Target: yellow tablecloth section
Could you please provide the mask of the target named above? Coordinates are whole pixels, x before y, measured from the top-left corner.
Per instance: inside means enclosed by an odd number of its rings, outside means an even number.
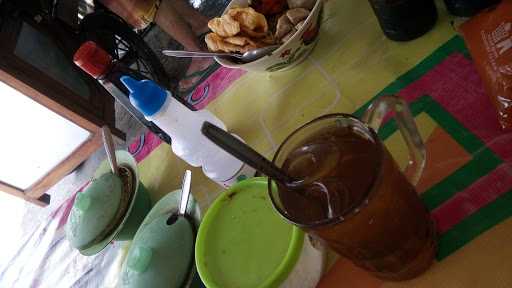
[[[273,73],[247,73],[229,87],[224,93],[206,107],[222,120],[231,132],[237,134],[258,151],[270,158],[283,139],[297,127],[321,115],[331,113],[351,113],[367,102],[391,82],[414,66],[433,51],[456,34],[441,0],[438,4],[440,19],[433,30],[418,40],[404,43],[390,41],[385,38],[367,1],[351,0],[336,1],[328,0],[325,5],[318,43],[313,52],[302,64],[288,71]],[[184,169],[191,168],[173,154],[169,146],[162,144],[140,163],[142,179],[152,193],[155,201],[179,186]],[[204,210],[221,191],[217,185],[204,177],[199,169],[194,169],[193,192]]]
[[[306,61],[290,71],[270,74],[246,73],[209,105],[208,109],[222,119],[230,131],[240,136],[255,149],[270,158],[284,138],[297,127],[323,114],[342,112],[353,113],[403,74],[409,71],[447,42],[453,41],[456,34],[442,2],[438,0],[439,19],[434,29],[424,36],[414,41],[403,43],[393,42],[384,37],[367,1],[355,0],[329,0],[325,4],[318,45]],[[424,275],[412,281],[400,283],[386,283],[373,278],[344,260],[337,261],[319,285],[320,288],[341,287],[512,287],[512,220],[504,215],[493,223],[481,228],[475,237],[460,241],[457,236],[466,217],[483,217],[495,209],[512,209],[499,203],[494,204],[494,198],[488,201],[492,206],[474,208],[457,222],[445,224],[448,241],[438,257],[439,261]],[[421,132],[434,156],[448,153],[453,157],[437,168],[435,161],[427,165],[427,174],[420,184],[419,192],[428,191],[435,184],[443,185],[442,180],[450,175],[464,179],[465,174],[458,175],[460,168],[485,153],[491,153],[488,159],[477,163],[490,163],[497,159],[478,138],[466,138],[465,126],[439,106],[428,96],[415,99],[414,110]],[[172,154],[169,146],[162,144],[140,163],[141,177],[155,202],[167,193],[178,188],[184,169],[189,168],[185,163]],[[207,179],[199,169],[193,169],[193,193],[203,212],[221,191],[220,187]],[[402,167],[407,162],[407,152],[398,134],[389,132],[385,142]],[[459,191],[471,186],[452,185],[457,189],[449,196],[443,196],[442,191],[432,197],[430,210],[439,209],[439,214],[451,212],[442,210],[441,204]],[[481,175],[468,165],[465,173],[476,179],[495,170],[501,162],[497,163]],[[478,84],[468,81],[469,89]],[[470,61],[462,57],[452,61]]]

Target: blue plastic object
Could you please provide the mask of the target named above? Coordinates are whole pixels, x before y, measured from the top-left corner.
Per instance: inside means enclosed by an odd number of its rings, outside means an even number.
[[[126,87],[130,92],[129,96],[131,104],[144,114],[146,116],[151,116],[157,113],[166,101],[167,95],[167,91],[163,89],[151,80],[145,80],[139,81],[129,76],[122,76],[121,81]]]

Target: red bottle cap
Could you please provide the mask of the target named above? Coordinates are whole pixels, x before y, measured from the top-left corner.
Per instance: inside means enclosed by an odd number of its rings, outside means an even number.
[[[107,73],[112,63],[112,57],[104,50],[92,41],[88,41],[83,43],[79,49],[75,53],[73,59],[74,63],[83,70],[90,75],[95,78],[102,76]]]

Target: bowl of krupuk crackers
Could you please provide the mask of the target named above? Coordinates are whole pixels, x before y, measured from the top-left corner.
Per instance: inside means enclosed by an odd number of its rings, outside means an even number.
[[[210,51],[217,52],[238,53],[242,54],[250,50],[272,45],[281,45],[268,55],[251,62],[245,63],[237,62],[233,58],[221,57],[215,57],[216,61],[223,66],[231,68],[241,68],[248,71],[267,72],[281,71],[291,68],[303,61],[312,50],[318,39],[319,26],[323,0],[232,0],[221,17],[211,19],[208,24],[211,32],[205,36],[205,41]]]

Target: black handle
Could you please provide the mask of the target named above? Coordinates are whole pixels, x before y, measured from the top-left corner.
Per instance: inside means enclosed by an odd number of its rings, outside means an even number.
[[[292,183],[291,178],[282,171],[271,162],[252,148],[229,133],[209,122],[204,122],[201,130],[203,135],[225,151],[241,161],[279,182],[284,183]]]

